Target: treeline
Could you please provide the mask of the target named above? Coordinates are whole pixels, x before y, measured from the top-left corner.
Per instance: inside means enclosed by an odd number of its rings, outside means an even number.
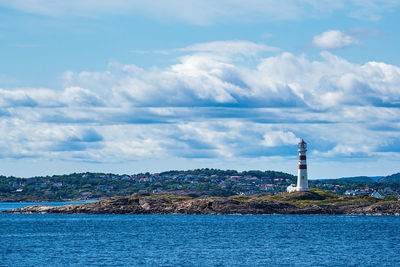
[[[288,185],[296,183],[297,177],[287,173],[276,171],[269,171],[252,170],[246,171],[224,170],[208,168],[189,170],[174,170],[162,172],[157,174],[145,173],[119,175],[110,173],[74,173],[66,175],[41,176],[26,178],[0,176],[0,201],[26,201],[33,200],[40,201],[78,199],[78,198],[95,199],[119,195],[127,195],[139,192],[160,193],[182,193],[215,196],[228,196],[238,194],[244,194],[248,195],[257,193],[270,194],[285,192]],[[400,194],[400,183],[389,182],[397,179],[400,174],[394,174],[377,182],[361,181],[353,181],[345,179],[329,180],[309,180],[310,187],[325,189],[337,194],[343,194],[348,190],[359,190],[369,188],[370,192],[380,190],[385,193]]]
[[[309,180],[310,187],[317,187],[318,184],[328,184],[339,185],[343,186],[343,190],[342,191],[346,190],[350,190],[368,188],[373,188],[377,190],[381,190],[386,188],[390,188],[394,191],[396,191],[400,192],[400,182],[362,182],[346,180],[337,179],[333,179],[331,180]]]
[[[253,176],[259,178],[265,177],[272,178],[282,178],[294,180],[296,179],[296,176],[286,173],[278,171],[272,171],[270,170],[266,171],[254,170],[244,171],[240,172],[235,170],[225,170],[209,168],[201,168],[203,169],[185,170],[173,170],[162,172],[158,175],[164,176],[165,175],[203,175],[210,176],[214,175],[219,176]]]
[[[379,178],[379,182],[396,182],[400,183],[400,173],[395,173],[397,174],[394,174],[384,177],[380,179]]]

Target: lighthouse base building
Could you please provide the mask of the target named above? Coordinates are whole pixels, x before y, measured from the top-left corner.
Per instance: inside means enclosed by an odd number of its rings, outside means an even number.
[[[310,191],[308,185],[307,167],[306,160],[307,144],[306,144],[303,139],[298,145],[299,159],[298,165],[298,169],[297,186],[293,184],[288,187],[287,188],[287,192],[294,192],[299,191],[297,192],[306,191]]]

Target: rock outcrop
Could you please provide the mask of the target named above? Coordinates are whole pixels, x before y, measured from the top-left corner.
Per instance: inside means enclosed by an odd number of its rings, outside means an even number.
[[[348,199],[336,199],[334,204],[327,204],[321,203],[327,197],[310,192],[305,192],[300,195],[292,195],[291,199],[284,196],[277,200],[273,198],[253,198],[249,197],[245,198],[236,197],[224,198],[216,198],[194,199],[187,197],[164,195],[142,195],[138,194],[125,197],[115,197],[96,202],[81,204],[74,204],[54,207],[41,205],[31,206],[19,209],[3,211],[7,213],[52,213],[75,214],[357,214],[380,215],[400,215],[400,202],[386,201],[381,201],[372,204],[370,203],[348,204]],[[300,204],[292,201],[309,201],[305,204]]]

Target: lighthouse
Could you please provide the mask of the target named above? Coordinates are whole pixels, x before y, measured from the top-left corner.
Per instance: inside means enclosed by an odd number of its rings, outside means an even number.
[[[308,184],[307,170],[306,157],[307,146],[306,142],[303,141],[305,140],[301,140],[301,141],[298,145],[299,158],[298,169],[297,188],[296,186],[295,191],[309,191]]]

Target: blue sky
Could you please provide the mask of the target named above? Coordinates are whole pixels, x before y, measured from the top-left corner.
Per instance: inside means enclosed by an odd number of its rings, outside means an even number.
[[[395,0],[346,0],[339,1],[309,0],[187,1],[173,0],[169,1],[81,0],[60,1],[40,0],[0,0],[0,168],[3,175],[29,176],[88,171],[127,173],[208,167],[243,170],[254,169],[283,171],[295,174],[297,170],[296,143],[303,137],[309,144],[308,161],[310,178],[325,178],[359,175],[386,175],[400,171],[400,55],[397,50],[400,45],[400,2]]]

